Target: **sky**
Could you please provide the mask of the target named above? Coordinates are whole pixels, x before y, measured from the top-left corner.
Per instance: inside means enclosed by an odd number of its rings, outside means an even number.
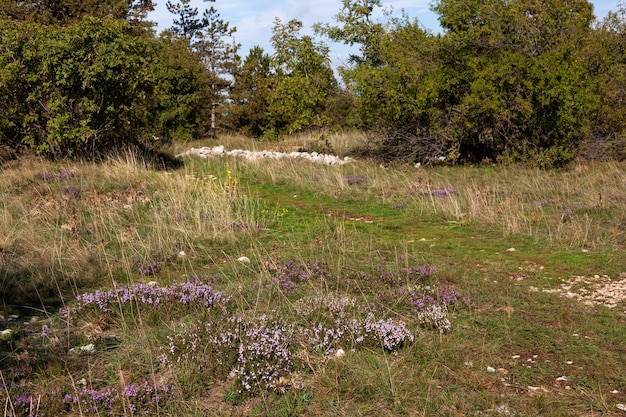
[[[218,0],[211,2],[200,0],[191,0],[191,5],[198,8],[200,14],[211,6],[215,7],[222,18],[237,28],[235,39],[241,46],[240,54],[244,59],[251,48],[258,45],[268,53],[273,53],[270,41],[274,21],[277,16],[284,24],[293,18],[303,22],[303,28],[301,34],[313,35],[312,25],[319,22],[335,24],[334,17],[341,10],[342,4],[341,0]],[[395,15],[399,15],[403,9],[411,18],[416,18],[425,28],[437,33],[439,29],[437,16],[429,10],[432,0],[382,0],[383,7],[392,9]],[[149,14],[148,19],[157,23],[156,29],[157,33],[172,26],[173,15],[169,13],[166,7],[167,0],[154,0],[157,4],[155,10]],[[351,51],[347,46],[331,43],[328,39],[319,38],[330,46],[331,52],[330,57],[335,67],[344,64]],[[619,0],[594,0],[593,2],[595,16],[601,19],[611,10],[616,10]]]

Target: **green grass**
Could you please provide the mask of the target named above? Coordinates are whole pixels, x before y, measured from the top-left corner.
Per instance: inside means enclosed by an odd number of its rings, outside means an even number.
[[[290,160],[248,162],[235,159],[184,159],[184,168],[169,172],[148,170],[141,160],[129,156],[98,165],[26,160],[4,167],[0,180],[0,260],[2,329],[12,329],[0,338],[3,415],[134,415],[143,409],[152,415],[245,416],[432,416],[620,416],[619,404],[626,404],[626,378],[622,369],[626,352],[626,303],[622,300],[614,308],[566,297],[564,288],[573,277],[589,277],[568,289],[580,295],[592,294],[595,282],[626,282],[626,165],[606,163],[550,172],[514,167],[383,168],[368,160],[332,167]],[[58,313],[60,308],[80,307],[79,294],[150,283],[144,288],[174,288],[194,278],[230,299],[207,308],[199,302],[180,303],[180,294],[157,306],[137,298],[112,302],[106,311],[90,304],[68,318]],[[449,331],[420,320],[410,301],[426,287],[441,288],[444,280],[472,303],[448,304]],[[306,136],[271,145],[230,137],[225,145],[287,150],[325,145],[344,155],[356,140],[341,134],[327,144]],[[381,333],[361,330],[388,320],[395,325],[403,323],[415,339],[384,349]],[[117,393],[113,405],[75,404],[63,403],[64,394],[84,399],[95,393]],[[269,375],[246,389],[244,376],[257,366]],[[323,342],[325,330],[352,328]],[[434,275],[409,272],[416,267],[436,268]],[[315,326],[323,326],[322,337],[313,343]],[[127,395],[128,386],[142,387],[137,395]],[[159,389],[159,397],[143,385],[146,381]],[[282,360],[281,349],[288,351],[289,363]],[[240,346],[247,361],[237,360]]]

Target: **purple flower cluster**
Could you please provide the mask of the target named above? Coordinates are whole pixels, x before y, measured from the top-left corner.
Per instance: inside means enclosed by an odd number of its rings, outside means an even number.
[[[367,177],[349,176],[343,176],[343,181],[347,183],[349,185],[354,185],[367,182],[368,178]]]
[[[80,190],[74,187],[68,186],[61,186],[60,189],[63,192],[73,198],[78,198],[80,195]]]
[[[137,263],[137,268],[138,272],[142,275],[147,276],[158,274],[161,270],[161,266],[157,261],[145,262],[141,262],[141,261]]]
[[[409,304],[414,307],[414,311],[418,311],[436,305],[445,307],[461,303],[469,307],[473,306],[473,304],[469,297],[464,296],[454,289],[450,283],[446,280],[438,280],[434,286],[422,286],[407,291],[408,299]]]
[[[443,188],[445,189],[440,189],[432,190],[427,194],[434,196],[444,197],[458,194],[457,190],[453,188]]]
[[[248,392],[253,392],[259,389],[268,389],[274,386],[281,376],[287,375],[291,371],[292,365],[291,354],[289,347],[292,342],[294,332],[293,327],[280,320],[273,320],[263,315],[258,320],[248,323],[242,333],[238,350],[237,361],[233,370],[242,389]]]
[[[394,210],[402,210],[404,208],[404,204],[402,203],[397,203],[392,206],[393,211]]]
[[[82,415],[101,415],[105,414],[120,415],[126,415],[125,411],[129,410],[131,415],[154,415],[169,400],[173,397],[173,391],[171,387],[166,385],[159,386],[150,381],[146,381],[137,385],[132,384],[124,386],[121,390],[113,387],[104,387],[96,389],[82,388],[70,394],[62,395],[62,389],[58,388],[51,392],[39,395],[19,395],[14,398],[14,402],[22,416],[35,417],[57,416],[62,413],[74,410]],[[58,403],[55,408],[53,403]]]
[[[312,263],[301,263],[291,260],[278,268],[277,276],[271,278],[276,286],[286,291],[295,291],[299,283],[313,279],[323,277],[325,273],[319,261],[316,261]]]
[[[362,309],[355,299],[347,296],[342,297],[331,294],[326,295],[317,295],[309,298],[298,300],[294,305],[296,313],[304,320],[315,323],[311,326],[298,328],[298,334],[301,341],[308,345],[311,350],[330,354],[340,347],[350,347],[354,349],[360,346],[381,346],[390,352],[396,350],[408,343],[412,343],[414,338],[404,322],[395,322],[391,319],[385,320],[376,320],[373,314],[369,313],[365,319],[356,317]]]
[[[82,414],[91,414],[100,415],[107,412],[115,413],[113,412],[122,413],[125,409],[129,410],[131,415],[141,414],[146,415],[150,415],[158,411],[172,395],[172,388],[166,385],[158,386],[150,381],[146,381],[140,385],[127,385],[122,387],[121,391],[116,388],[109,387],[105,387],[97,389],[90,389],[84,388],[72,394],[66,394],[63,399],[63,402],[72,406],[80,407]]]
[[[60,313],[68,317],[85,308],[94,306],[104,312],[110,311],[113,306],[118,306],[130,303],[140,303],[145,305],[158,306],[162,304],[178,303],[186,305],[194,303],[201,303],[207,308],[217,305],[224,305],[231,299],[221,292],[213,289],[210,284],[204,282],[198,277],[194,277],[189,281],[178,283],[163,287],[158,285],[138,284],[118,286],[107,291],[96,290],[92,293],[87,293],[77,296],[78,305],[70,309],[62,309]]]
[[[56,173],[52,173],[44,172],[39,174],[40,177],[45,181],[64,181],[70,179],[74,175],[71,171],[65,170],[60,170]]]
[[[430,277],[436,272],[436,267],[424,266],[411,267],[399,270],[394,268],[389,269],[387,260],[383,259],[376,267],[375,274],[369,275],[364,272],[359,272],[358,276],[359,280],[366,281],[375,281],[390,286],[394,286],[408,284],[417,280],[422,280]]]
[[[256,392],[260,389],[269,389],[283,376],[290,372],[292,365],[290,347],[293,336],[293,327],[280,320],[274,320],[262,315],[261,318],[246,321],[239,317],[232,317],[218,323],[200,322],[190,325],[183,325],[181,331],[169,338],[170,342],[161,357],[161,363],[179,364],[183,360],[187,365],[194,363],[204,372],[223,378],[232,370],[235,376],[241,392]]]
[[[451,323],[448,317],[447,305],[443,305],[430,305],[422,309],[417,311],[417,316],[422,326],[436,330],[443,334],[451,329]]]
[[[311,350],[328,354],[333,354],[340,346],[354,348],[361,346],[383,347],[386,351],[395,351],[414,341],[414,336],[407,328],[405,323],[401,321],[396,323],[393,319],[383,320],[376,320],[370,312],[365,319],[349,319],[337,318],[329,324],[319,323],[309,328],[305,327],[299,329],[299,335],[302,340]]]
[[[181,329],[172,336],[168,336],[169,343],[167,347],[162,349],[161,360],[163,364],[184,362],[187,366],[194,365],[202,372],[222,379],[226,377],[235,363],[240,340],[241,329],[244,324],[242,319],[238,317],[230,317],[224,320],[200,321],[189,324],[181,323]]]

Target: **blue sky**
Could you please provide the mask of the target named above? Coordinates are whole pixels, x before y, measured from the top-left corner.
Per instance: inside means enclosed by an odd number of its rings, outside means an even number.
[[[237,42],[242,45],[241,56],[245,57],[252,46],[259,45],[268,53],[272,52],[270,41],[274,19],[278,17],[284,23],[292,19],[297,19],[303,22],[302,34],[312,34],[311,26],[316,22],[334,23],[333,17],[341,10],[342,0],[217,0],[213,3],[200,0],[192,0],[191,4],[201,12],[212,6],[218,10],[222,18],[238,29],[235,36]],[[437,16],[428,9],[433,0],[382,0],[383,6],[387,8],[392,8],[398,15],[403,8],[410,17],[418,19],[424,27],[434,31],[438,30]],[[167,0],[156,0],[157,5],[156,10],[149,15],[149,19],[157,23],[157,32],[170,27],[172,23],[173,16],[167,11],[166,4]],[[595,15],[600,18],[605,17],[609,10],[616,10],[619,0],[593,0]],[[349,53],[349,49],[342,45],[333,44],[324,39],[329,45],[331,49],[331,58],[335,66],[340,65],[344,62]]]

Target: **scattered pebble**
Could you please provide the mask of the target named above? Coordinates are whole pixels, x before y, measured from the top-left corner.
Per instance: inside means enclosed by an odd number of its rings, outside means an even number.
[[[486,371],[487,369],[487,372],[491,373],[495,373],[496,371],[496,369],[490,366],[487,366]]]
[[[556,377],[556,381],[566,381],[568,380],[566,376],[561,376],[557,378]]]
[[[82,346],[81,346],[77,349],[83,352],[87,353],[91,353],[95,352],[95,348],[94,344],[90,344]],[[68,351],[71,353],[77,352],[75,348],[72,348]]]
[[[516,250],[516,249],[512,247],[506,250],[508,252],[515,252]]]
[[[335,357],[340,358],[338,357],[342,357],[346,354],[344,350],[340,348],[341,349],[338,349],[335,353]]]
[[[0,336],[9,336],[13,333],[12,329],[5,329],[0,332]]]
[[[249,263],[251,262],[249,258],[245,256],[243,256],[238,258],[238,261],[242,263]]]
[[[520,358],[520,355],[515,354],[517,355],[512,355],[511,359],[512,357],[512,359],[516,359]]]
[[[180,259],[185,258],[187,256],[185,252],[184,251],[180,251],[179,253],[178,251],[177,258]]]
[[[626,404],[616,404],[616,408],[622,411],[626,411]]]

